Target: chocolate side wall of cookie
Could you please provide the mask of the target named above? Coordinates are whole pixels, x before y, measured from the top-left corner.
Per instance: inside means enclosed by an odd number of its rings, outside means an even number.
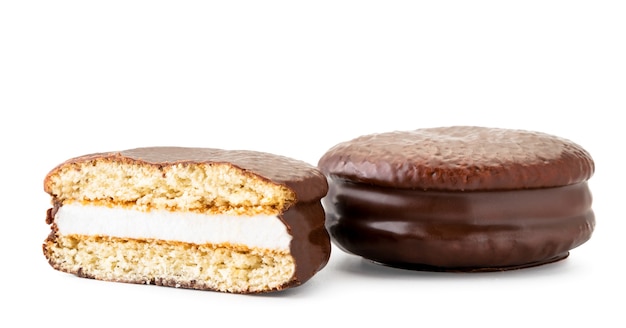
[[[425,191],[379,187],[358,183],[333,183],[324,202],[327,209],[327,228],[339,246],[345,251],[379,262],[402,266],[421,264],[435,268],[455,269],[464,271],[478,269],[485,271],[530,266],[548,262],[589,240],[595,227],[595,217],[591,207],[592,197],[586,182],[563,187],[528,190],[455,192]]]
[[[301,284],[307,281],[316,273],[323,269],[327,264],[330,258],[331,250],[330,237],[325,227],[325,212],[319,200],[298,204],[281,215],[293,237],[290,247],[290,251],[296,262],[296,270],[294,284]]]

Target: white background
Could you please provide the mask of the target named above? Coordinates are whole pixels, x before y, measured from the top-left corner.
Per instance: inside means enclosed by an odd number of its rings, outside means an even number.
[[[624,198],[624,121],[622,112],[626,107],[626,6],[623,1],[265,1],[0,1],[0,69],[1,215],[0,324],[63,326],[172,326],[183,327],[227,325],[315,326],[481,326],[624,326]],[[465,274],[413,272],[377,266],[334,249],[328,266],[305,285],[277,294],[250,296],[94,281],[54,271],[42,256],[41,245],[50,230],[43,220],[50,202],[41,185],[47,172],[65,159],[87,153],[156,145],[198,146],[260,150],[290,156],[314,164],[325,151],[336,143],[367,133],[461,124],[537,130],[571,139],[590,151],[596,163],[596,172],[590,181],[598,227],[589,242],[573,250],[568,260],[536,268],[501,273]]]

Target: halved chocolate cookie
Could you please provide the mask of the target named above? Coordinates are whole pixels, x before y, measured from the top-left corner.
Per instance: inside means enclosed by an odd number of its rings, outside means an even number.
[[[274,154],[245,150],[173,147],[148,147],[115,152],[91,154],[70,159],[54,168],[44,179],[44,190],[51,195],[53,207],[48,210],[46,222],[51,225],[51,232],[43,246],[44,255],[54,269],[84,277],[108,281],[156,285],[236,293],[258,293],[282,290],[303,284],[327,264],[331,249],[330,239],[324,225],[324,213],[320,200],[327,192],[327,181],[318,169],[304,162]]]

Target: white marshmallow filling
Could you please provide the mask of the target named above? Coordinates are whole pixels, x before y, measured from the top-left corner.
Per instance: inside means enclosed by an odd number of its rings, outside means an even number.
[[[277,216],[267,215],[242,216],[224,215],[211,215],[188,212],[176,212],[164,210],[143,211],[132,209],[90,205],[74,203],[61,206],[55,216],[55,221],[59,234],[66,235],[109,236],[113,237],[139,239],[157,239],[198,244],[221,244],[242,245],[252,248],[259,248],[288,251],[292,237],[284,224]]]

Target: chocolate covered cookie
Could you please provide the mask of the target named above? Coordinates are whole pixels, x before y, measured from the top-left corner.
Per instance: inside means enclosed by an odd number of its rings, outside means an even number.
[[[52,231],[43,246],[44,255],[54,269],[83,277],[109,281],[156,285],[236,293],[257,293],[281,290],[303,284],[326,265],[330,255],[330,239],[324,226],[325,216],[320,200],[327,192],[327,181],[318,169],[304,162],[273,154],[243,150],[236,151],[204,148],[153,147],[87,155],[70,159],[56,167],[44,178],[44,190],[51,195],[53,207],[48,212],[47,221]]]
[[[569,140],[540,132],[468,126],[454,126],[372,134],[337,144],[321,157],[318,165],[329,181],[329,193],[322,201],[327,214],[326,226],[334,243],[347,252],[386,265],[415,269],[461,271],[489,271],[528,267],[565,259],[571,250],[589,240],[594,229],[595,219],[591,206],[592,198],[587,182],[594,172],[594,163],[589,153],[579,145]]]

